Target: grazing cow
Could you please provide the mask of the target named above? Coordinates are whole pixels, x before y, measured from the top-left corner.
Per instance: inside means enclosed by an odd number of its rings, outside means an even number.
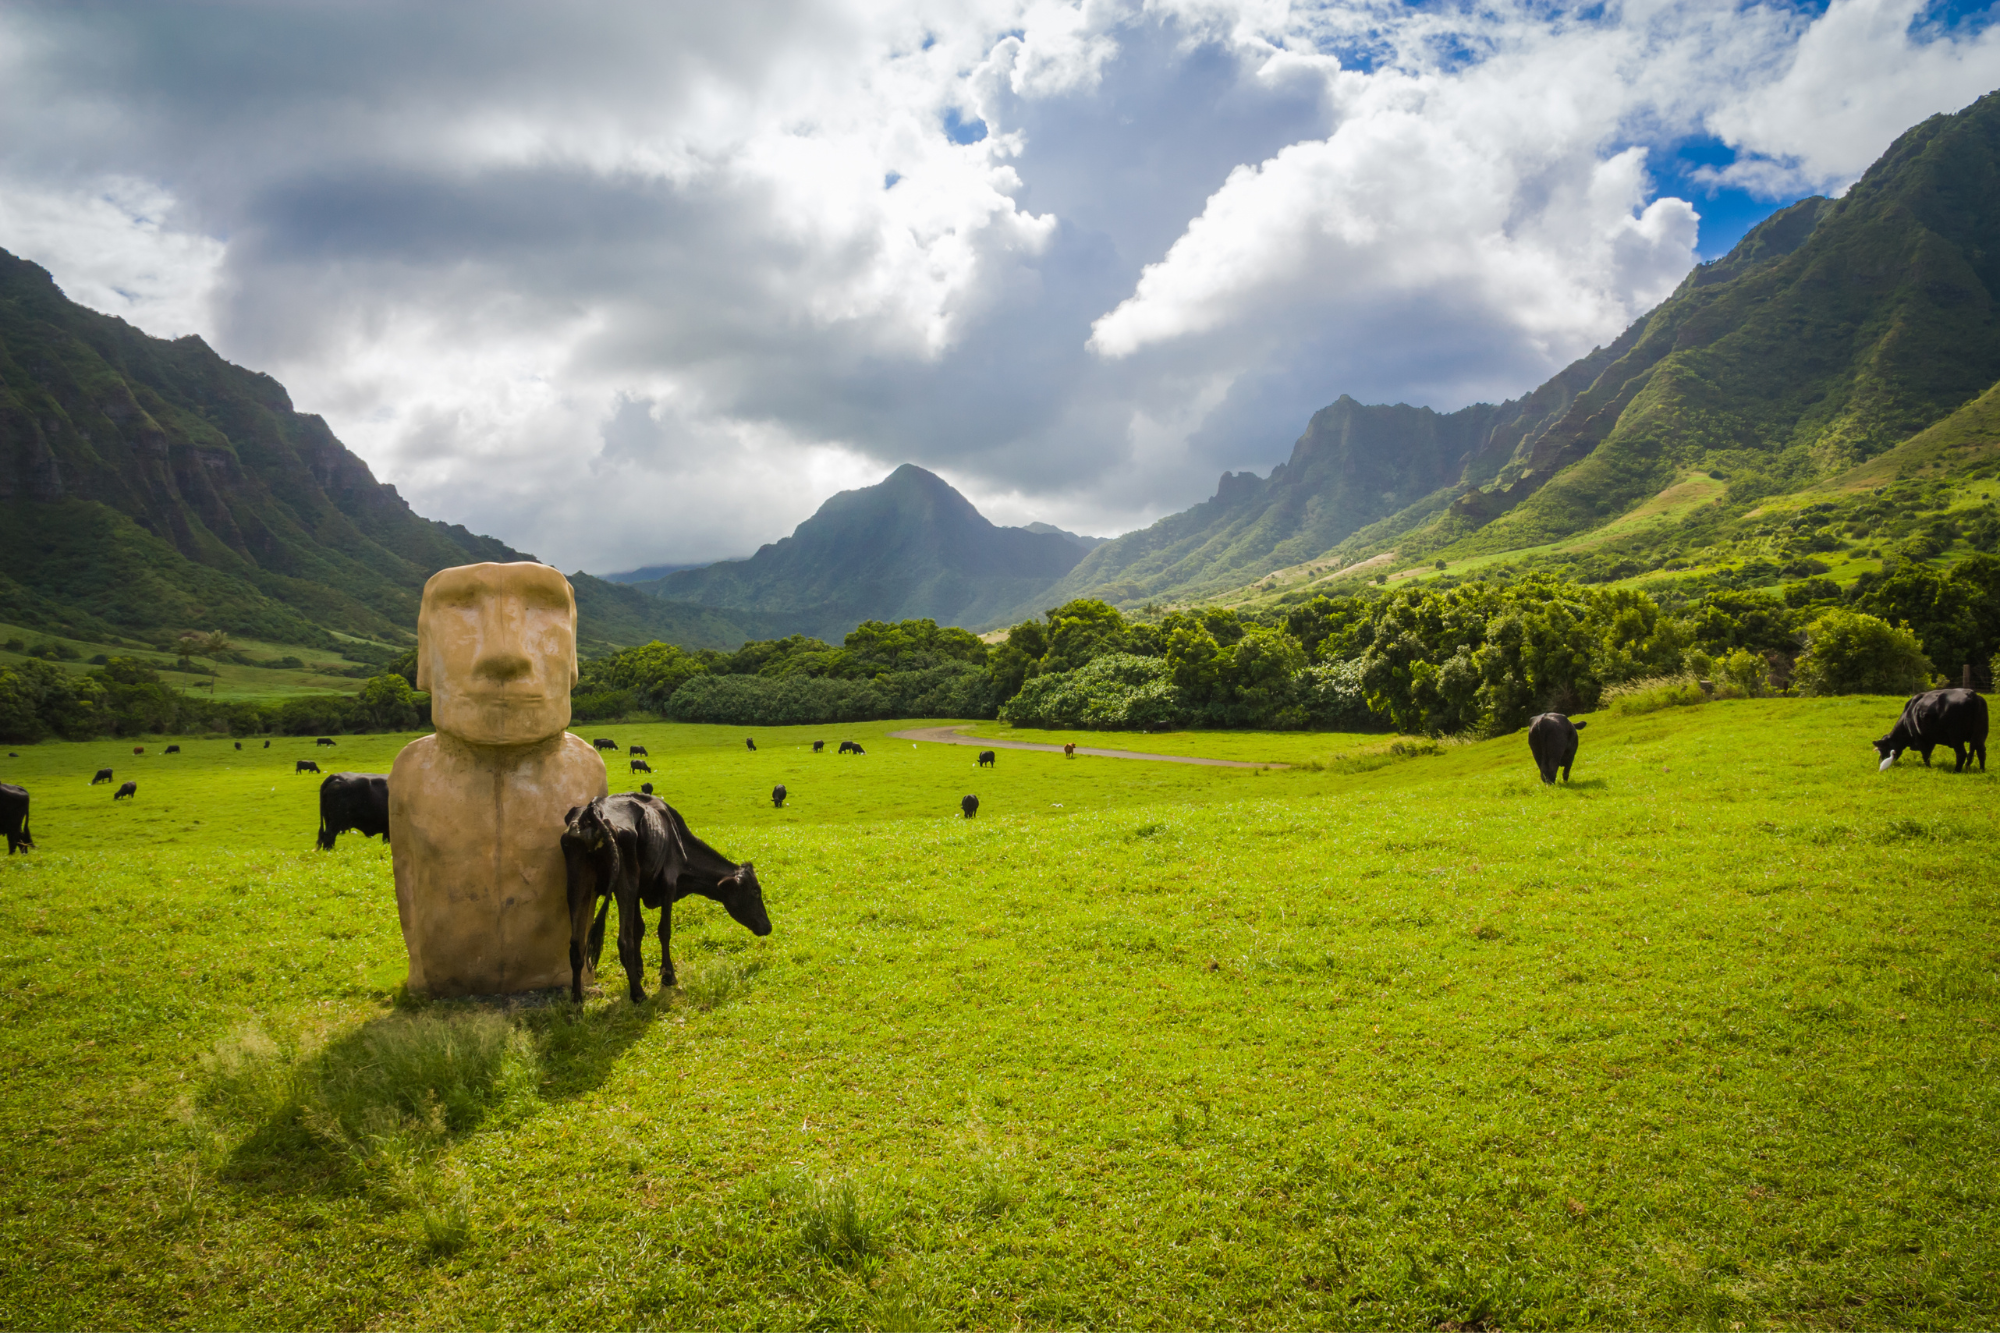
[[[636,773],[641,772],[652,773],[649,763],[643,759],[631,759],[629,762],[630,772]]]
[[[633,1003],[643,1001],[642,907],[660,910],[661,987],[675,985],[676,975],[670,952],[672,904],[694,892],[720,902],[731,917],[760,937],[770,934],[771,927],[752,864],[732,862],[692,834],[680,814],[652,795],[621,794],[601,797],[568,812],[561,844],[565,856],[571,928],[572,999],[582,1002],[581,976],[587,947],[593,967],[601,955],[604,924],[613,898],[619,907],[618,946]]]
[[[1073,759],[1076,748],[1075,742],[1064,743],[1063,750],[1066,758]]]
[[[317,842],[321,850],[332,851],[339,834],[352,830],[367,836],[380,836],[386,844],[389,838],[387,775],[344,772],[327,776],[320,787],[320,822]]]
[[[864,754],[862,747],[857,743],[850,741],[842,741],[837,749],[839,754]]]
[[[0,828],[5,831],[9,856],[24,848],[32,849],[35,845],[29,830],[30,797],[26,788],[0,782]]]
[[[242,743],[239,741],[234,742],[234,748],[237,752],[242,750]]]
[[[614,740],[607,738],[597,738],[592,740],[591,744],[598,750],[614,750],[619,748]]]
[[[753,738],[746,738],[746,747],[751,752],[755,752],[757,748]]]
[[[329,737],[318,737],[315,742],[316,746],[325,747],[331,747],[336,745],[335,740]]]
[[[264,740],[262,748],[270,748],[271,742],[268,740]]]
[[[1974,691],[1961,688],[1932,690],[1910,698],[1892,731],[1873,744],[1881,760],[1877,771],[1887,770],[1905,749],[1917,749],[1928,768],[1934,748],[1948,745],[1955,755],[1954,772],[1967,771],[1976,755],[1982,773],[1986,765],[1985,747],[1988,731],[1988,711],[1985,699]]]
[[[785,785],[779,784],[772,789],[771,798],[775,808],[782,808],[788,793]]]
[[[145,752],[145,748],[142,746],[135,746],[132,751],[134,755],[141,755]]]
[[[97,771],[91,782],[90,786],[113,781],[113,769],[105,768]]]
[[[181,748],[178,744],[166,746],[164,753],[169,754],[177,754],[181,752]]]
[[[1579,743],[1577,734],[1587,723],[1573,722],[1564,714],[1551,712],[1531,718],[1528,731],[1530,747],[1544,784],[1553,785],[1559,768],[1563,781],[1568,781]]]
[[[636,744],[629,747],[629,756],[649,756],[649,751],[645,746]]]
[[[295,761],[295,774],[306,773],[312,773],[317,774],[321,772],[315,760],[302,760]]]
[[[653,784],[649,782],[642,784],[640,791],[644,794],[651,795],[654,789]]]
[[[822,753],[824,748],[824,741],[817,740],[812,743],[812,752],[816,754]]]
[[[976,766],[983,767],[996,766],[996,753],[990,749],[979,753]]]
[[[967,794],[960,803],[964,818],[969,819],[975,817],[979,806],[979,801],[976,795]]]
[[[136,796],[136,781],[127,780],[114,793],[113,800]]]

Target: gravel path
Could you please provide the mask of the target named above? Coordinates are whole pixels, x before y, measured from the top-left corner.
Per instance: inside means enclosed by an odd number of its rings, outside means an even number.
[[[994,749],[1008,749],[1063,753],[1061,745],[987,739],[960,735],[958,727],[932,727],[889,733],[894,738]],[[1250,762],[1198,757],[1167,755],[1077,746],[1075,753],[1085,756],[1181,763],[1194,765],[1252,769],[1257,768],[1287,768],[1286,764]]]

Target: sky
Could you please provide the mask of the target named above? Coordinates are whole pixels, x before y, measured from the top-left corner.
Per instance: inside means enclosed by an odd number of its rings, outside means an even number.
[[[1283,462],[1313,411],[1340,396],[1451,409],[1520,395],[1620,331],[1775,208],[1813,193],[1839,194],[1906,128],[2000,87],[2000,30],[1981,6],[1901,0],[1637,0],[1633,3],[932,0],[585,3],[317,0],[230,4],[13,0],[0,10],[0,247],[45,265],[72,298],[164,337],[198,334],[228,359],[275,376],[422,513],[489,533],[560,566],[600,572],[739,556],[787,533],[829,496],[913,461],[943,475],[993,519],[1113,536],[1207,498],[1221,473]]]

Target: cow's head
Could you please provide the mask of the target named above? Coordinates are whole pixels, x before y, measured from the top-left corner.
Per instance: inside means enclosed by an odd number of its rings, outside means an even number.
[[[736,873],[719,881],[717,886],[719,900],[733,919],[759,937],[770,935],[772,929],[762,897],[761,886],[750,863],[743,863],[737,869]]]

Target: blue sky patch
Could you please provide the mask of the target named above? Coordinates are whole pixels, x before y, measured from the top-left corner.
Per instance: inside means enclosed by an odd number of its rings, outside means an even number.
[[[987,135],[987,126],[983,119],[974,118],[966,119],[957,107],[947,107],[943,114],[942,120],[944,131],[952,142],[960,144],[972,144],[982,141]]]

